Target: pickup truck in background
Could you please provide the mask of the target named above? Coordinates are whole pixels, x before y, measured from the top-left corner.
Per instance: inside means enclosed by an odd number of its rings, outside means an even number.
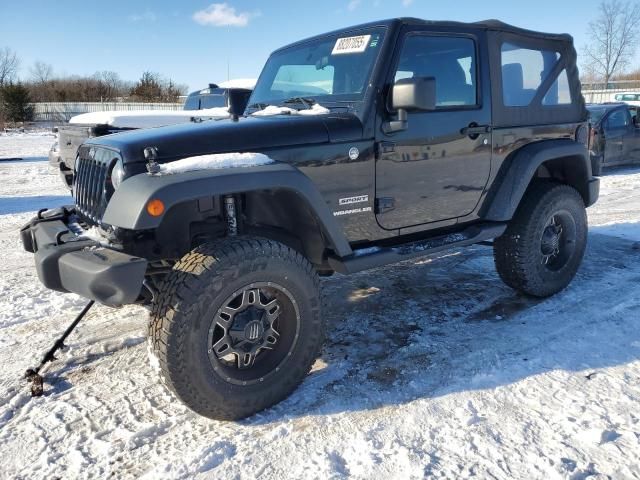
[[[190,93],[185,102],[183,110],[152,110],[106,111],[85,113],[72,117],[68,124],[57,128],[58,139],[49,151],[49,163],[60,175],[66,185],[71,188],[73,181],[73,169],[78,147],[89,138],[102,136],[135,129],[151,128],[184,123],[224,119],[228,118],[229,99],[231,90],[238,93],[233,97],[243,99],[245,107],[255,84],[255,79],[238,79],[211,85],[207,88]]]

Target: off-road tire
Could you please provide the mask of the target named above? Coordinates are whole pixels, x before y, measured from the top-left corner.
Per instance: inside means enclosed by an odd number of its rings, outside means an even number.
[[[161,377],[169,389],[185,404],[200,415],[219,420],[235,420],[249,416],[283,400],[301,383],[319,354],[324,338],[324,328],[320,311],[319,280],[311,264],[298,252],[278,242],[256,237],[236,237],[202,245],[185,255],[175,266],[164,282],[152,307],[149,326],[149,339],[152,352],[159,364]],[[248,385],[230,383],[212,365],[208,333],[213,319],[229,295],[255,282],[276,282],[286,288],[294,300],[299,313],[297,341],[279,368],[262,381],[256,381]]]
[[[501,279],[509,286],[528,295],[543,298],[557,293],[566,288],[574,277],[582,261],[586,247],[588,232],[586,210],[582,197],[575,189],[569,186],[547,181],[539,181],[530,186],[504,234],[494,241],[494,257],[496,268]],[[550,270],[545,264],[541,263],[541,240],[549,218],[553,217],[558,212],[570,216],[575,224],[573,252],[569,255],[565,263],[555,271]]]

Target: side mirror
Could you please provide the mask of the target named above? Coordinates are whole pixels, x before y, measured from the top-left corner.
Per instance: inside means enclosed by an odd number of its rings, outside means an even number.
[[[247,89],[242,89],[232,88],[227,91],[228,99],[228,109],[229,113],[234,121],[238,121],[237,120],[239,116],[243,115],[248,103],[249,99],[251,95],[252,91]]]
[[[436,109],[436,81],[434,77],[416,77],[398,80],[392,87],[390,94],[392,108],[397,111],[397,118],[382,125],[384,133],[392,133],[397,131],[406,130],[408,123],[408,111],[432,111]]]
[[[415,77],[398,80],[392,88],[392,107],[396,110],[404,110],[431,111],[436,109],[436,81],[434,77]]]

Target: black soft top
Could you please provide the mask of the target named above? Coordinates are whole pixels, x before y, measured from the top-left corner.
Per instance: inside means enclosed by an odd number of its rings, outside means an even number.
[[[497,20],[488,20],[470,23],[447,21],[435,21],[412,18],[398,18],[366,23],[337,30],[296,42],[276,51],[278,51],[330,36],[347,35],[353,32],[382,27],[387,28],[392,34],[404,26],[421,26],[439,28],[450,28],[470,32],[486,32],[489,54],[489,64],[491,71],[492,109],[492,123],[494,127],[506,127],[585,122],[588,115],[582,94],[577,65],[577,56],[571,35],[538,32],[513,26]],[[502,49],[505,44],[514,45],[518,48],[531,49],[549,52],[556,52],[558,59],[553,66],[549,64],[546,78],[534,92],[528,91],[523,84],[522,74],[506,77],[505,85],[512,90],[522,92],[532,96],[530,103],[525,106],[513,106],[505,104],[503,82]],[[565,104],[543,105],[543,99],[563,73],[566,73],[572,102]]]
[[[453,27],[491,31],[505,32],[525,37],[544,40],[567,42],[573,43],[573,39],[571,35],[564,33],[560,34],[552,33],[539,32],[514,26],[495,19],[491,19],[470,23],[451,21],[446,21],[426,20],[413,17],[402,17],[365,23],[328,32],[298,41],[277,49],[276,51],[282,50],[320,38],[338,34],[343,34],[350,31],[379,27],[398,27],[404,25],[446,27]]]

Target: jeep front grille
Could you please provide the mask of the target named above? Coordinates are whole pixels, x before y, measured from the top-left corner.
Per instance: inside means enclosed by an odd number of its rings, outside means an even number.
[[[119,157],[117,153],[107,149],[96,147],[81,146],[78,150],[78,155],[75,165],[75,174],[73,192],[77,211],[83,219],[92,224],[100,224],[109,199],[113,192],[110,179],[110,170]]]

